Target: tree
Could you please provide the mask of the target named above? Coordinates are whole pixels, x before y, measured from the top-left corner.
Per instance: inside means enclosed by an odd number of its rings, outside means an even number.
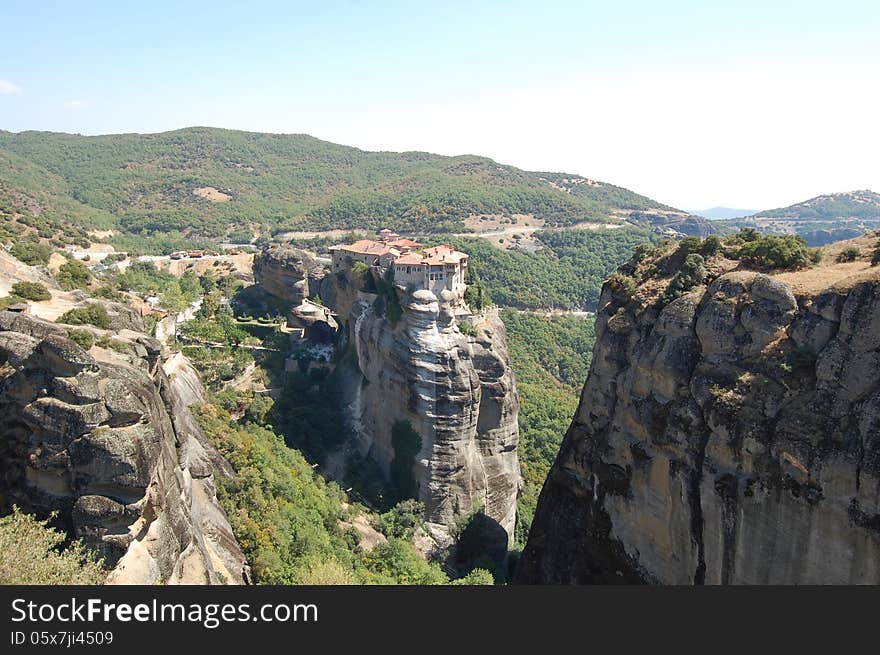
[[[55,277],[61,288],[67,291],[75,289],[87,289],[92,279],[91,271],[80,261],[75,259],[70,259],[62,265]]]
[[[47,265],[52,251],[48,246],[35,241],[26,241],[23,240],[13,243],[10,253],[24,263],[30,265]]]
[[[55,322],[59,323],[73,325],[93,325],[102,329],[110,329],[110,319],[106,309],[103,305],[93,303],[86,306],[69,310],[60,316]]]
[[[179,279],[178,282],[182,295],[190,302],[195,300],[202,295],[202,286],[198,278],[192,270],[186,270]]]
[[[73,541],[64,547],[68,536],[48,526],[48,521],[40,521],[20,511],[18,507],[13,506],[12,513],[0,519],[0,585],[94,585],[103,583],[106,573],[101,561],[93,551],[89,551],[78,541]]]
[[[14,284],[11,289],[12,294],[31,301],[43,301],[51,299],[51,295],[45,286],[40,283],[22,281]]]

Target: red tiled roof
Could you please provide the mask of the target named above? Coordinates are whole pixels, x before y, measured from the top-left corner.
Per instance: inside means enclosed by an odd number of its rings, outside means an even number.
[[[394,247],[402,247],[417,248],[424,245],[416,241],[404,238],[401,238],[388,242],[388,245]]]

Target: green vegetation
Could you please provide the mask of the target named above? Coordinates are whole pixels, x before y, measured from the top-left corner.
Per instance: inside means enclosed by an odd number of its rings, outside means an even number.
[[[853,262],[857,260],[860,256],[860,252],[859,248],[852,246],[846,248],[837,256],[836,261],[839,263]]]
[[[284,229],[377,228],[382,226],[419,232],[462,230],[464,217],[474,214],[533,214],[553,224],[606,221],[619,209],[647,212],[669,208],[613,185],[575,184],[569,193],[559,188],[562,177],[575,180],[577,176],[527,172],[475,156],[446,157],[424,153],[367,152],[301,135],[259,134],[209,128],[192,128],[159,134],[86,136],[42,132],[0,133],[0,189],[10,190],[0,197],[12,206],[22,196],[52,217],[64,218],[74,225],[120,229],[122,234],[109,240],[125,251],[168,251],[182,242],[150,242],[161,234],[184,235],[193,248],[192,237],[244,240],[255,229]],[[212,202],[195,193],[206,186],[226,195],[226,202]],[[241,227],[245,216],[249,229]]]
[[[621,228],[612,230],[548,230],[534,233],[546,247],[536,253],[498,249],[484,239],[448,237],[431,242],[445,242],[470,254],[469,273],[471,281],[478,280],[486,297],[499,306],[526,309],[556,308],[565,309],[594,309],[598,301],[602,281],[629,257],[637,245],[654,243],[658,237],[649,230],[638,228]]]
[[[52,251],[50,247],[37,241],[22,240],[14,242],[11,248],[10,253],[25,264],[30,265],[47,265]]]
[[[110,320],[106,309],[103,305],[92,303],[84,307],[71,309],[66,312],[55,321],[58,323],[73,325],[92,325],[99,328],[105,329],[109,329],[110,325]]]
[[[168,272],[160,270],[151,262],[135,261],[123,273],[106,273],[104,279],[108,282],[101,294],[105,297],[118,294],[121,290],[159,296],[159,305],[170,312],[180,312],[203,294],[203,288],[199,279],[192,270],[185,271],[179,279]]]
[[[76,259],[70,259],[62,264],[55,278],[61,288],[66,291],[70,291],[74,289],[87,289],[93,278],[88,268],[80,261]]]
[[[95,343],[94,335],[90,331],[79,329],[71,329],[67,331],[68,337],[78,345],[85,350],[89,350]]]
[[[822,255],[820,249],[808,248],[803,238],[798,235],[776,235],[762,236],[753,229],[746,228],[726,239],[726,248],[725,254],[730,257],[742,261],[744,265],[762,270],[795,270],[809,267],[819,262]]]
[[[549,320],[534,314],[520,313],[507,309],[501,313],[506,328],[511,365],[516,375],[520,404],[519,420],[520,434],[519,456],[524,486],[519,502],[515,539],[518,546],[523,547],[534,513],[538,496],[577,406],[579,392],[587,376],[594,342],[594,323],[592,319],[560,315]]]
[[[48,525],[49,521],[41,521],[30,515],[22,513],[17,507],[13,507],[12,513],[0,519],[0,585],[91,585],[102,584],[107,575],[101,561],[94,552],[88,550],[78,541],[67,542],[67,536]]]
[[[681,267],[676,273],[670,283],[664,295],[665,302],[671,302],[696,286],[701,284],[705,281],[707,274],[705,267],[705,261],[702,255],[695,253],[687,254]]]
[[[24,281],[14,283],[11,289],[12,294],[24,299],[36,302],[50,300],[52,296],[44,284]]]
[[[347,498],[336,484],[325,482],[297,451],[287,447],[281,437],[270,430],[251,423],[241,426],[234,422],[226,411],[214,405],[204,405],[197,413],[198,422],[209,439],[232,464],[237,474],[230,480],[218,479],[218,497],[229,518],[236,536],[252,567],[257,582],[263,584],[442,584],[449,581],[438,565],[421,560],[407,539],[395,537],[366,554],[357,547],[357,536],[352,529],[345,529],[339,524],[351,516],[343,508]]]
[[[758,218],[816,219],[825,220],[832,220],[841,218],[874,219],[880,219],[880,195],[866,190],[838,194],[819,196],[806,201],[783,208],[762,211],[754,216]]]
[[[11,294],[6,296],[0,297],[0,310],[4,310],[11,306],[24,302],[24,299],[14,294]]]
[[[634,297],[638,286],[637,280],[631,276],[625,274],[615,270],[608,279],[607,283],[612,292],[617,296],[627,302]]]

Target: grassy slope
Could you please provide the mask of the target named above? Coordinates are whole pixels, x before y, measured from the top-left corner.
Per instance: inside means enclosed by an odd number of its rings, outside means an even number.
[[[328,228],[375,227],[384,223],[402,229],[424,231],[461,228],[460,218],[472,213],[533,213],[554,223],[567,224],[582,221],[604,221],[620,210],[668,209],[648,199],[613,185],[579,185],[571,193],[550,185],[549,174],[530,173],[476,156],[445,157],[426,153],[368,152],[315,139],[305,135],[276,135],[206,128],[191,128],[158,134],[131,134],[88,137],[48,132],[0,133],[0,181],[30,196],[44,190],[52,197],[42,199],[48,203],[75,202],[96,212],[93,217],[80,210],[76,218],[106,224],[106,214],[112,214],[125,231],[183,229],[191,226],[204,235],[219,235],[228,224],[249,220],[276,228]],[[210,185],[232,197],[228,202],[214,203],[193,195],[193,189]],[[26,176],[9,169],[31,165]]]

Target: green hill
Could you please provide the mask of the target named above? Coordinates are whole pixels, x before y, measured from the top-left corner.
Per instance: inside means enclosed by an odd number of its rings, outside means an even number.
[[[856,191],[821,195],[787,207],[763,211],[747,217],[722,222],[725,228],[738,229],[745,227],[753,227],[766,234],[800,234],[810,246],[821,246],[832,242],[854,238],[866,232],[880,227],[880,195],[870,190]]]
[[[601,183],[577,183],[579,176],[528,172],[476,156],[448,157],[419,152],[369,152],[300,135],[265,134],[198,127],[163,133],[86,136],[44,132],[0,133],[0,201],[26,213],[43,212],[62,215],[82,227],[114,227],[128,234],[185,232],[196,236],[219,237],[243,225],[271,230],[391,227],[416,232],[462,231],[464,218],[473,214],[534,214],[552,226],[629,217],[650,222],[652,217],[688,215],[621,188]]]

